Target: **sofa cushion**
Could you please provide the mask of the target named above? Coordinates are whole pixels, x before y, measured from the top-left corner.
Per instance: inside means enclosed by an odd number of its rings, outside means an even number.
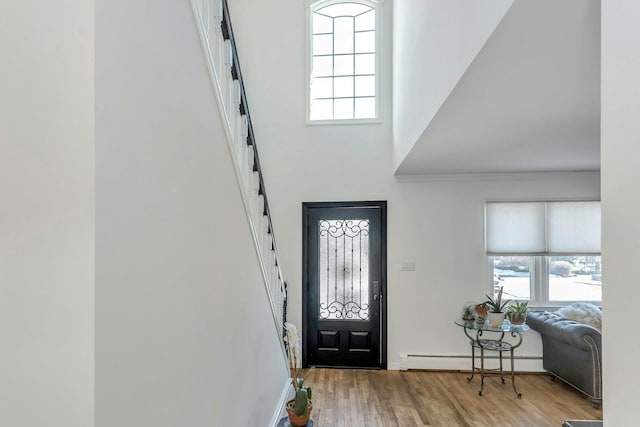
[[[589,325],[601,331],[602,313],[598,307],[590,303],[579,302],[571,304],[558,310],[557,313],[564,318]]]

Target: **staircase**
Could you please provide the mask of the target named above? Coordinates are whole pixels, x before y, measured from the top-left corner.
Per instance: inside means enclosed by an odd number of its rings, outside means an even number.
[[[287,291],[280,265],[263,175],[258,154],[232,28],[230,20],[228,5],[226,0],[191,0],[212,84],[216,93],[220,112],[224,125],[229,152],[234,162],[237,181],[244,203],[245,210],[252,233],[264,280],[266,290],[271,307],[276,328],[284,336],[284,324],[286,318]],[[281,339],[284,357],[286,357],[286,343]]]

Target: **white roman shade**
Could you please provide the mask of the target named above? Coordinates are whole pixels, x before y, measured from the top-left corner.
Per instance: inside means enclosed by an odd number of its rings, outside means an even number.
[[[583,255],[594,254],[599,254],[601,250],[600,242],[601,236],[601,211],[600,202],[554,202],[547,205],[547,252],[552,255],[571,254],[579,254]]]
[[[503,254],[540,254],[546,251],[545,226],[545,203],[487,203],[485,212],[486,246],[487,253],[492,255]]]
[[[497,202],[485,204],[485,229],[486,249],[487,255],[540,255],[579,254],[584,255],[600,253],[600,202],[538,202],[504,203]]]

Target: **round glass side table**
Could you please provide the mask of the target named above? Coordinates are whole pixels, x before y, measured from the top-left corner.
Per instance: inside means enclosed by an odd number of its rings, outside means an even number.
[[[513,389],[517,397],[521,398],[522,394],[517,390],[515,382],[514,359],[514,350],[522,344],[522,337],[521,333],[530,330],[526,324],[520,325],[503,324],[501,327],[493,328],[486,322],[479,324],[474,321],[457,320],[453,323],[463,328],[465,335],[469,338],[471,347],[472,363],[471,375],[467,379],[468,383],[472,381],[476,372],[479,372],[481,380],[479,395],[482,397],[485,377],[491,375],[496,375],[500,376],[502,383],[505,384],[505,377],[510,377]],[[499,367],[495,369],[489,369],[485,368],[485,350],[499,353]],[[503,353],[508,351],[510,360],[510,372],[505,373],[503,366]],[[476,366],[476,349],[480,349],[480,367]],[[504,340],[507,336],[510,340]]]

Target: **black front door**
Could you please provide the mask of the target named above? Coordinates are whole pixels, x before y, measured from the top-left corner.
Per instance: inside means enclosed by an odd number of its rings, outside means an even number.
[[[303,360],[305,366],[361,367],[386,368],[385,333],[385,305],[383,297],[386,290],[386,202],[341,202],[337,203],[303,203],[303,210]]]

